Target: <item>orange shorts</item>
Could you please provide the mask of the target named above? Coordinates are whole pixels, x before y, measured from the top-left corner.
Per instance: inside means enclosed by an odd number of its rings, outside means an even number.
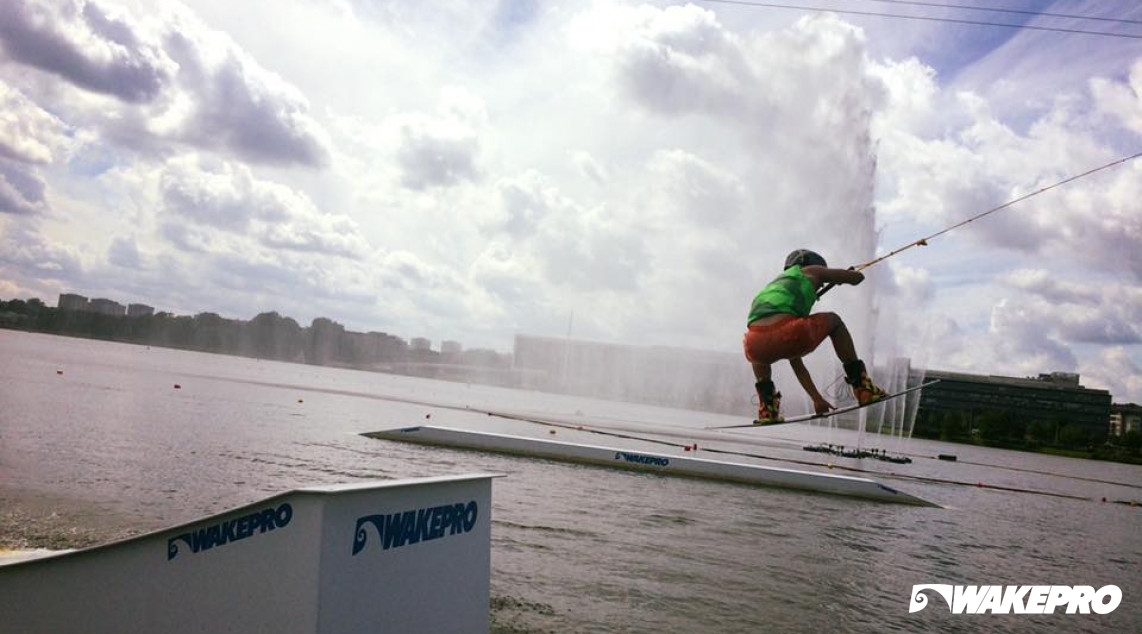
[[[831,314],[820,313],[804,317],[796,317],[771,325],[750,325],[743,337],[743,347],[746,358],[752,363],[765,363],[770,364],[783,359],[800,358],[812,352],[828,337],[832,327]]]

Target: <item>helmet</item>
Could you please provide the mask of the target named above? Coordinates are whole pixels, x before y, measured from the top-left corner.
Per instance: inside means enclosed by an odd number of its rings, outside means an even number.
[[[804,267],[812,265],[827,266],[825,259],[820,255],[813,251],[805,249],[797,249],[789,254],[786,259],[784,268],[787,269],[795,265]]]

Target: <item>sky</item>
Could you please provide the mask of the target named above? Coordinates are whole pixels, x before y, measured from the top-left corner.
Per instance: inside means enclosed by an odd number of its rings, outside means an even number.
[[[304,324],[323,315],[359,331],[375,330],[508,351],[516,333],[737,352],[750,301],[794,248],[814,248],[836,266],[856,265],[1023,194],[1142,150],[1142,39],[775,8],[723,2],[318,0],[194,0],[8,0],[0,4],[0,298],[39,297],[51,305],[65,292],[147,304],[182,315],[208,311],[243,320],[273,309]],[[864,285],[836,289],[817,306],[843,315],[867,358],[909,357],[916,367],[1011,376],[1077,371],[1086,386],[1109,389],[1118,403],[1142,399],[1142,160],[1131,161],[1046,193],[870,267]],[[1142,25],[864,1],[844,3],[805,0],[807,6],[1142,35]],[[1142,5],[1131,2],[1007,2],[985,6],[1142,21]]]

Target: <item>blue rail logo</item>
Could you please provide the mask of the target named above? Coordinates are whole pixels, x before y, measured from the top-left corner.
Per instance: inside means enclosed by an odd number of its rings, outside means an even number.
[[[624,452],[616,452],[614,459],[639,464],[658,466],[664,467],[669,465],[669,459],[664,457],[643,455],[639,454]]]
[[[357,519],[354,536],[352,555],[356,555],[365,548],[368,537],[367,525],[372,525],[377,533],[377,540],[382,550],[404,546],[469,532],[474,528],[478,515],[478,507],[475,500],[464,503],[459,503],[409,510],[388,514],[367,515]]]
[[[289,503],[284,503],[276,508],[267,508],[247,515],[194,530],[168,539],[168,562],[180,554],[180,541],[184,543],[192,553],[196,553],[251,537],[251,536],[286,527],[292,519],[293,509]]]

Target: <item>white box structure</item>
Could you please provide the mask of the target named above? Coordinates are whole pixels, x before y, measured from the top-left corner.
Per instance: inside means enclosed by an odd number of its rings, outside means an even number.
[[[191,523],[97,547],[0,566],[0,633],[62,632],[105,633],[138,632],[255,632],[344,634],[364,632],[488,632],[492,473],[299,489]]]

